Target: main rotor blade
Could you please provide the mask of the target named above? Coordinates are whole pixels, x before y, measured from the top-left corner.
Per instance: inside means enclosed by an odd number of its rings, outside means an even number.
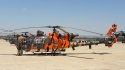
[[[68,28],[76,30],[78,30],[91,33],[101,35],[106,35],[104,34],[103,34],[91,31],[82,29],[70,27],[65,27],[63,28]]]
[[[21,30],[28,29],[41,28],[63,28],[60,26],[42,26],[40,27],[31,27],[21,28],[10,30],[8,31],[14,31]]]
[[[21,28],[10,30],[11,31],[16,31],[20,30],[29,29],[40,28],[47,28],[49,26],[42,26],[40,27],[31,27]]]

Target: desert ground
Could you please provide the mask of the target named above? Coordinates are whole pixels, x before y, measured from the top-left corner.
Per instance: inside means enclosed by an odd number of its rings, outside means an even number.
[[[75,51],[74,51],[70,48],[69,48],[62,54],[68,54],[66,55],[59,55],[55,56],[47,55],[35,55],[30,52],[24,52],[24,55],[22,56],[16,56],[17,51],[15,46],[10,44],[8,44],[10,43],[3,40],[0,40],[0,70],[125,70],[125,44],[119,43],[114,44],[112,48],[105,47],[104,44],[100,44],[97,46],[98,45],[93,45],[91,50],[86,46],[77,47]]]

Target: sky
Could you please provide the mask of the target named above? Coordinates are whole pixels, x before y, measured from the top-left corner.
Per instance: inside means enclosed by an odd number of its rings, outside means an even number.
[[[58,25],[66,27],[72,27],[77,28],[84,29],[100,33],[105,34],[114,22],[115,23],[118,25],[118,30],[124,30],[125,32],[125,0],[0,0],[0,29],[13,29],[25,27],[42,26],[54,25]],[[69,29],[65,29],[69,31],[69,32],[73,32],[87,35],[90,34],[82,31],[81,31]],[[35,29],[31,29],[28,31],[35,31]],[[45,33],[47,30],[49,29],[45,29]]]

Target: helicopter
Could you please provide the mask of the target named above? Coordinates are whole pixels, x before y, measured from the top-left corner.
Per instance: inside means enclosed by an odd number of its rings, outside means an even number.
[[[65,49],[70,47],[74,48],[73,47],[71,44],[72,39],[76,37],[77,36],[79,36],[72,33],[67,32],[63,29],[62,28],[64,27],[58,26],[46,26],[42,28],[52,28],[53,30],[53,32],[48,34],[48,37],[47,35],[43,35],[38,38],[36,38],[36,36],[29,34],[32,36],[28,36],[26,35],[30,33],[26,32],[21,32],[25,34],[22,34],[18,35],[16,40],[18,41],[15,41],[15,45],[16,45],[18,52],[17,50],[17,55],[20,56],[23,54],[23,51],[29,52],[30,51],[34,53],[37,52],[50,52],[54,54],[58,52],[65,51]],[[57,29],[62,31],[65,32],[65,36],[64,36],[59,33],[56,32],[58,32]],[[15,29],[17,30],[21,30],[22,28],[20,29]],[[40,43],[37,42],[40,41]],[[36,28],[35,26],[34,28]]]
[[[63,51],[65,51],[65,49],[71,47],[74,51],[76,46],[77,47],[81,45],[75,45],[73,41],[74,38],[78,37],[78,34],[74,35],[76,34],[70,33],[64,30],[64,28],[68,28],[77,30],[84,31],[100,35],[101,35],[101,36],[106,34],[101,34],[99,33],[86,30],[75,28],[70,27],[56,26],[44,26],[42,27],[32,27],[22,28],[11,30],[9,31],[13,31],[25,29],[38,28],[50,28],[54,31],[52,32],[47,35],[43,35],[41,38],[39,47],[38,48],[38,43],[37,43],[39,39],[35,39],[35,36],[28,32],[21,32],[24,33],[23,36],[25,39],[23,42],[19,43],[18,40],[18,38],[22,35],[18,36],[17,35],[16,44],[15,42],[18,51],[17,54],[19,56],[21,56],[23,53],[23,51],[28,52],[32,52],[34,53],[38,51],[39,52],[49,52],[53,53],[54,56],[55,54],[55,53],[59,52],[60,53]],[[105,46],[111,47],[113,45],[114,39],[113,40],[114,35],[117,35],[116,29],[115,32],[112,33],[113,37],[104,37],[104,42],[102,42],[106,45]],[[94,44],[98,44],[97,45],[101,43],[93,43],[90,39],[88,43],[87,41],[85,45],[89,45],[89,49],[92,49],[92,45]],[[57,30],[57,29],[62,31],[62,33],[63,31],[65,35],[60,34]],[[27,36],[27,34],[30,34],[30,36]],[[19,48],[20,43],[21,45]]]

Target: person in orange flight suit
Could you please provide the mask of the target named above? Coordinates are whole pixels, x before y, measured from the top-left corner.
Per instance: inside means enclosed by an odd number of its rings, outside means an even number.
[[[59,43],[59,49],[61,50],[63,46],[63,39],[61,34],[59,33],[58,39]]]
[[[65,47],[63,48],[69,48],[71,44],[70,43],[69,38],[70,40],[70,35],[67,31],[64,35]]]
[[[111,46],[108,47],[112,47],[113,44],[117,42],[117,38],[112,35],[116,32],[117,28],[117,26],[118,25],[114,24],[112,26],[108,31],[107,36],[113,38],[113,42]]]
[[[114,33],[115,33],[117,29],[117,25],[115,24],[114,23],[110,29],[109,29],[107,34],[108,36],[112,36],[113,34]]]
[[[113,32],[115,33],[117,30],[117,25],[115,24],[111,27],[113,27]],[[114,38],[114,43],[118,42],[117,41],[117,38],[115,36]]]
[[[70,35],[67,31],[66,33],[65,31],[63,39],[61,39],[62,41],[62,45],[60,50],[64,51],[66,49],[64,48],[69,48],[71,46],[70,39]]]
[[[52,47],[55,51],[58,47],[59,49],[59,41],[58,36],[59,38],[59,33],[60,32],[56,31],[53,36],[53,42],[52,40],[53,44],[53,47]]]

